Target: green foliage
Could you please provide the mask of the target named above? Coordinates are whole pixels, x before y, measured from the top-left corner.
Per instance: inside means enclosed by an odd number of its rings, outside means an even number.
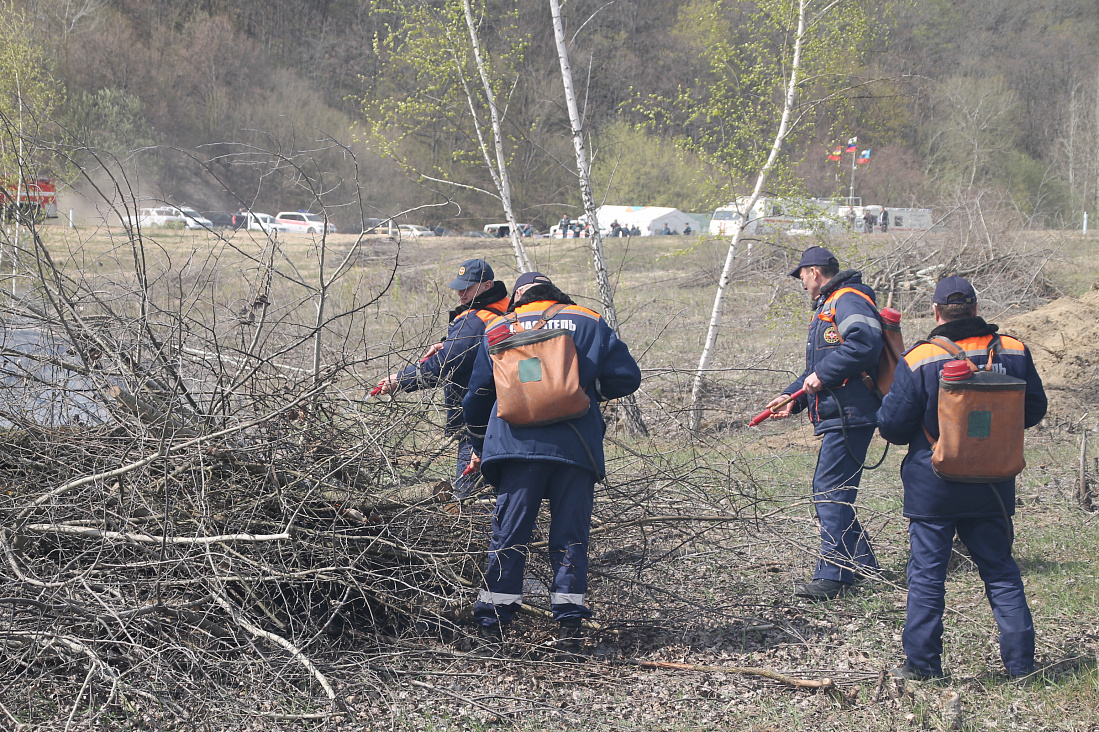
[[[779,126],[792,62],[797,29],[799,2],[795,0],[758,0],[753,4],[729,3],[724,0],[692,0],[680,9],[678,29],[695,39],[695,50],[706,66],[690,88],[681,88],[675,96],[649,99],[650,118],[657,129],[676,136],[683,147],[723,172],[724,199],[764,166]],[[791,143],[805,130],[795,123],[810,112],[819,115],[821,105],[842,105],[842,91],[849,86],[849,75],[871,35],[871,11],[866,3],[830,3],[819,0],[808,0],[808,23],[800,63],[798,92]],[[779,186],[790,184],[789,160],[784,158],[773,174]]]
[[[98,154],[104,154],[118,158],[124,158],[134,149],[156,145],[159,136],[146,120],[141,99],[121,89],[102,89],[95,92],[82,91],[69,101],[68,116],[71,121],[69,126],[78,146],[90,148]]]
[[[1048,166],[1017,150],[1012,150],[1005,153],[998,177],[1024,214],[1028,216],[1035,216],[1053,222],[1061,222],[1066,220],[1073,214],[1073,202],[1071,192],[1066,183],[1054,176]]]
[[[49,156],[39,143],[40,134],[50,127],[51,116],[63,93],[61,86],[51,75],[50,66],[43,47],[28,30],[30,26],[24,11],[9,0],[2,0],[0,4],[0,171],[8,172],[28,164],[49,164]]]
[[[382,63],[384,84],[368,89],[363,101],[366,136],[384,156],[395,159],[409,174],[444,180],[485,190],[491,188],[484,161],[486,151],[493,155],[489,105],[475,60],[462,0],[370,0],[374,14],[386,19],[373,40],[374,51]],[[515,8],[493,8],[490,16],[484,2],[472,2],[481,48],[481,55],[497,105],[504,112],[517,77],[516,64],[522,60],[526,42],[517,29]],[[505,149],[514,156],[515,139],[505,141]]]
[[[592,168],[593,189],[598,200],[619,205],[649,205],[674,207],[684,211],[712,211],[714,201],[709,168],[695,155],[678,147],[672,142],[654,135],[651,131],[622,122],[616,122],[601,130],[597,138]]]

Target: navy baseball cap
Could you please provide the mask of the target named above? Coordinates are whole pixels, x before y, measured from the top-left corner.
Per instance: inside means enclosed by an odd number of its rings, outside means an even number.
[[[964,278],[957,276],[950,276],[939,281],[934,292],[933,303],[938,304],[965,303],[975,303],[977,299],[975,291],[971,284]]]
[[[803,253],[798,265],[787,275],[795,278],[799,276],[800,269],[807,266],[838,266],[838,261],[830,251],[820,246],[812,246]]]
[[[547,284],[552,285],[551,280],[542,273],[534,271],[521,274],[514,284],[513,292],[518,289],[524,286],[534,284]]]
[[[481,259],[471,259],[462,263],[458,270],[457,277],[448,284],[449,289],[462,290],[480,283],[494,281],[494,272],[487,262]]]

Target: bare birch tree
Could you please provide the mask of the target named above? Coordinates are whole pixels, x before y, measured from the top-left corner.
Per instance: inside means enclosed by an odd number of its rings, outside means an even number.
[[[457,128],[454,144],[471,130],[477,146],[474,154],[489,173],[493,190],[487,190],[469,181],[471,177],[456,167],[448,172],[415,170],[403,163],[404,168],[428,181],[486,194],[499,201],[508,225],[510,238],[518,271],[531,271],[531,263],[521,239],[518,220],[515,215],[503,122],[507,113],[506,105],[501,106],[497,85],[506,88],[516,81],[500,79],[500,66],[507,66],[507,50],[500,53],[496,65],[483,48],[472,0],[450,0],[438,5],[419,0],[411,0],[403,9],[403,16],[393,29],[387,43],[392,46],[392,62],[413,66],[417,70],[421,85],[408,99],[379,105],[368,104],[365,110],[372,119],[374,136],[385,153],[401,161],[400,143],[404,136],[393,137],[394,128],[412,128],[441,114],[453,117],[450,122]],[[464,107],[467,115],[458,115],[458,106]],[[457,160],[465,157],[456,150],[453,157]]]
[[[693,432],[701,426],[704,376],[711,363],[721,325],[725,297],[744,227],[759,198],[780,171],[785,174],[788,162],[782,155],[784,145],[809,113],[818,112],[825,102],[843,98],[843,90],[850,87],[846,75],[863,33],[867,33],[867,9],[862,4],[843,0],[762,0],[739,24],[729,21],[720,2],[705,7],[698,20],[711,29],[704,42],[714,78],[703,103],[685,94],[678,102],[694,106],[690,118],[701,130],[685,144],[734,177],[754,175],[752,190],[742,206],[742,215],[734,224],[692,387],[688,425]],[[810,102],[802,98],[810,88],[814,96]]]
[[[604,317],[609,326],[617,333],[619,329],[619,321],[607,270],[596,206],[591,184],[590,163],[585,146],[583,125],[576,98],[559,0],[549,0],[556,44],[561,70],[563,87],[570,120],[573,144],[575,152],[577,176],[586,215],[591,227],[590,243],[597,286],[604,312]],[[632,394],[631,395],[623,400],[628,426],[634,431],[641,434],[647,433],[641,413]]]

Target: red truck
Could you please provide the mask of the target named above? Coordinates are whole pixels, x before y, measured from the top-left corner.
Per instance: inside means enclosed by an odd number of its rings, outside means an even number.
[[[6,175],[0,177],[0,205],[3,211],[3,218],[7,221],[14,220],[17,205],[27,215],[36,220],[57,217],[57,180],[50,178],[25,178],[21,180],[16,176]]]

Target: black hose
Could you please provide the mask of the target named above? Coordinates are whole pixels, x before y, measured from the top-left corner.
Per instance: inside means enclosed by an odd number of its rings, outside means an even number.
[[[826,387],[826,389],[835,401],[838,411],[844,440],[845,448],[852,459],[859,463],[864,470],[874,470],[881,466],[888,455],[890,444],[887,440],[885,449],[880,459],[873,465],[868,465],[865,463],[852,452],[847,435],[847,427],[843,407],[836,393],[830,388]]]

